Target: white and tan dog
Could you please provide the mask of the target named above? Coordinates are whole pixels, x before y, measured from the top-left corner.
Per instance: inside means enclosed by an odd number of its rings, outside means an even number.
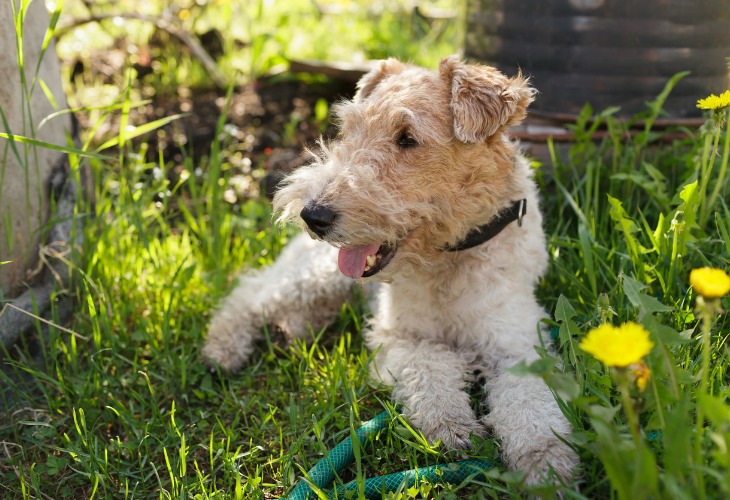
[[[239,369],[249,358],[266,322],[299,337],[332,321],[356,283],[378,282],[372,317],[364,334],[368,347],[376,353],[372,374],[393,387],[393,395],[410,420],[430,439],[459,449],[470,446],[470,434],[484,435],[489,427],[501,441],[504,460],[511,468],[525,471],[529,482],[535,482],[552,467],[560,477],[569,478],[578,461],[575,452],[560,439],[572,431],[550,391],[539,378],[514,376],[504,370],[523,360],[535,360],[540,320],[547,316],[534,297],[534,289],[548,262],[536,188],[526,161],[504,131],[523,119],[535,92],[521,76],[510,79],[491,67],[463,64],[457,57],[448,57],[436,73],[388,59],[360,80],[354,100],[338,104],[335,111],[341,126],[341,135],[308,165],[291,174],[273,201],[282,221],[297,220],[316,240],[305,234],[295,237],[271,268],[246,274],[213,317],[203,354],[211,362],[231,372]],[[486,381],[488,414],[477,419],[465,389],[477,370]]]

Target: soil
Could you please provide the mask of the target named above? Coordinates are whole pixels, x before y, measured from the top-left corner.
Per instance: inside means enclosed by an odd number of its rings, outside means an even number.
[[[137,126],[177,114],[185,116],[164,127],[137,140],[132,144],[146,143],[147,160],[154,163],[159,162],[161,152],[173,186],[185,168],[204,168],[204,160],[209,153],[221,116],[225,114],[225,121],[221,131],[222,155],[227,168],[233,168],[231,175],[238,178],[237,185],[244,186],[235,194],[240,198],[258,197],[261,193],[270,198],[277,182],[286,174],[307,161],[302,153],[305,147],[315,148],[319,137],[332,138],[337,130],[322,113],[316,113],[318,101],[323,100],[329,105],[353,96],[356,84],[318,75],[282,73],[239,86],[234,90],[228,103],[224,89],[180,87],[169,89],[154,89],[142,83],[138,85],[141,99],[150,100],[149,104],[131,109],[129,117],[130,123]],[[116,51],[107,51],[73,65],[72,78],[77,78],[83,72],[84,80],[115,84],[126,60]],[[118,132],[119,116],[114,116],[103,132],[104,138],[112,137]],[[92,130],[95,124],[91,122],[88,114],[82,112],[77,115],[81,130]],[[146,73],[138,70],[139,75]]]
[[[177,114],[185,115],[161,129],[136,139],[132,150],[139,153],[141,143],[146,143],[147,160],[152,163],[159,162],[161,152],[172,183],[176,183],[182,171],[189,167],[205,169],[203,161],[209,154],[221,116],[225,111],[225,122],[222,128],[221,153],[232,176],[238,176],[237,184],[244,187],[236,195],[240,198],[258,197],[260,191],[270,197],[277,181],[285,174],[307,161],[302,152],[306,146],[315,147],[320,136],[331,137],[336,133],[321,105],[317,114],[317,102],[323,100],[329,105],[340,100],[352,97],[355,91],[355,82],[304,73],[282,73],[236,87],[227,103],[225,89],[188,87],[156,88],[147,83],[154,57],[149,57],[161,47],[151,46],[136,49],[147,57],[138,56],[133,66],[137,76],[133,100],[150,100],[149,104],[133,108],[129,115],[129,123],[138,126]],[[96,52],[82,59],[62,61],[70,70],[71,81],[75,84],[80,80],[85,86],[106,85],[122,88],[120,78],[130,61],[123,39],[117,49]],[[77,116],[81,130],[95,130],[101,142],[118,134],[121,113],[114,111],[106,124],[98,129],[88,113],[80,112]]]
[[[227,137],[223,139],[224,149],[223,154],[240,175],[249,175],[260,169],[253,177],[262,176],[263,192],[270,198],[277,181],[284,175],[306,162],[307,158],[302,153],[306,146],[314,147],[320,137],[331,138],[337,133],[327,118],[319,123],[315,116],[315,108],[319,99],[324,99],[328,105],[351,96],[355,89],[351,84],[329,81],[314,84],[302,82],[293,75],[286,77],[263,79],[236,89],[227,105],[225,92],[214,90],[178,89],[177,95],[156,97],[152,106],[145,107],[145,113],[135,119],[147,122],[179,113],[186,113],[185,117],[165,128],[163,132],[148,139],[150,158],[159,158],[160,151],[166,160],[177,166],[171,170],[179,174],[186,155],[192,155],[194,165],[199,165],[209,151],[224,109],[228,108],[222,132]],[[257,195],[255,188],[249,195]]]

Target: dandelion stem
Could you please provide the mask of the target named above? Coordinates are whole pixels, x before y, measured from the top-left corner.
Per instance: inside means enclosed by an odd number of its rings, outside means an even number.
[[[701,318],[701,353],[700,384],[698,395],[702,396],[708,394],[708,385],[710,361],[710,331],[714,314],[714,309],[711,303],[707,301],[702,297],[698,297],[697,302],[697,308]],[[703,462],[702,453],[702,447],[704,432],[704,426],[705,420],[703,407],[701,403],[697,405],[697,414],[695,438],[695,477],[700,498],[705,499],[704,479],[702,469]]]
[[[622,398],[622,404],[629,421],[629,425],[633,440],[637,448],[637,450],[641,443],[641,437],[639,432],[638,419],[633,407],[633,403],[630,396],[630,392],[628,384],[628,376],[623,368],[620,368],[621,373],[618,374],[619,386]]]
[[[633,402],[630,395],[629,380],[629,376],[626,368],[617,368],[617,376],[619,389],[621,393],[622,403],[623,409],[629,420],[629,426],[635,448],[635,464],[634,469],[636,473],[634,476],[632,490],[636,491],[641,478],[638,473],[641,469],[641,460],[642,454],[640,451],[644,445],[640,435],[638,418],[634,409]]]
[[[724,181],[728,165],[728,157],[730,153],[730,108],[727,109],[725,118],[726,130],[723,147],[720,170],[716,184],[710,196],[707,206],[708,213],[712,209],[723,186]],[[704,226],[705,221],[702,221],[702,225]]]
[[[700,190],[699,196],[701,205],[700,216],[700,226],[704,228],[705,220],[706,222],[708,208],[706,195],[708,182],[711,175],[719,142],[720,134],[720,126],[714,126],[715,131],[712,136],[708,135],[706,138],[703,150],[701,169]]]

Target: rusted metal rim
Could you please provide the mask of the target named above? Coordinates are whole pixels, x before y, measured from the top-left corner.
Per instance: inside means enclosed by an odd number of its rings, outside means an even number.
[[[560,133],[531,132],[529,131],[511,130],[508,134],[512,137],[527,142],[546,142],[549,140],[556,142],[573,142],[575,134],[568,131]],[[688,138],[692,135],[683,131],[665,134],[658,138],[659,142],[670,143],[674,141]],[[611,134],[605,130],[597,130],[592,135],[592,139],[598,141],[610,137]],[[639,134],[640,130],[629,130],[626,137],[633,137]]]
[[[701,126],[704,122],[704,118],[698,117],[690,118],[657,118],[653,123],[652,128],[663,129],[674,127],[691,127],[695,128]],[[559,124],[564,124],[575,123],[578,118],[578,114],[568,113],[554,112],[537,109],[531,109],[529,112],[531,116],[539,118]],[[619,123],[631,123],[632,128],[643,128],[646,124],[645,120],[630,121],[632,119],[619,115],[614,117]],[[590,118],[588,123],[594,123],[596,119]]]
[[[578,114],[568,113],[552,112],[536,109],[532,109],[526,121],[521,125],[510,129],[510,136],[526,142],[546,142],[550,140],[557,142],[572,142],[576,134],[566,127],[578,120]],[[703,124],[704,120],[700,118],[658,118],[652,124],[652,129],[665,131],[658,140],[662,142],[670,142],[691,137],[691,130],[695,130]],[[614,116],[616,121],[628,127],[624,135],[627,140],[643,132],[646,125],[646,120],[637,120],[633,121],[629,118],[618,116]],[[611,135],[604,121],[591,136],[596,141],[603,140]],[[596,120],[594,116],[588,119],[588,124],[594,124]]]

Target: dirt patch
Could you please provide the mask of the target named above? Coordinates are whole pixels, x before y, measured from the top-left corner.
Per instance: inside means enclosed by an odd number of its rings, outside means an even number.
[[[225,91],[216,89],[202,89],[183,86],[161,90],[142,86],[139,90],[141,99],[151,101],[130,111],[129,120],[132,125],[139,126],[177,114],[183,114],[183,117],[134,141],[133,151],[138,151],[138,146],[144,141],[147,160],[156,163],[163,159],[172,182],[176,183],[182,172],[191,167],[204,169],[217,131],[221,134],[221,158],[233,175],[247,178],[241,193],[244,197],[257,197],[263,187],[264,194],[271,195],[272,186],[282,176],[307,161],[302,152],[305,146],[314,146],[319,136],[332,137],[337,132],[329,121],[328,110],[332,103],[351,97],[356,89],[352,82],[334,80],[319,76],[286,73],[262,79],[236,88],[228,100]],[[85,69],[113,85],[112,68],[122,63],[121,59],[106,53],[103,58],[93,58],[86,62]],[[118,133],[120,118],[115,115],[104,128],[103,137],[113,137]],[[93,130],[94,124],[88,113],[81,113],[78,119],[83,130]],[[218,123],[225,112],[225,118],[222,128]]]

